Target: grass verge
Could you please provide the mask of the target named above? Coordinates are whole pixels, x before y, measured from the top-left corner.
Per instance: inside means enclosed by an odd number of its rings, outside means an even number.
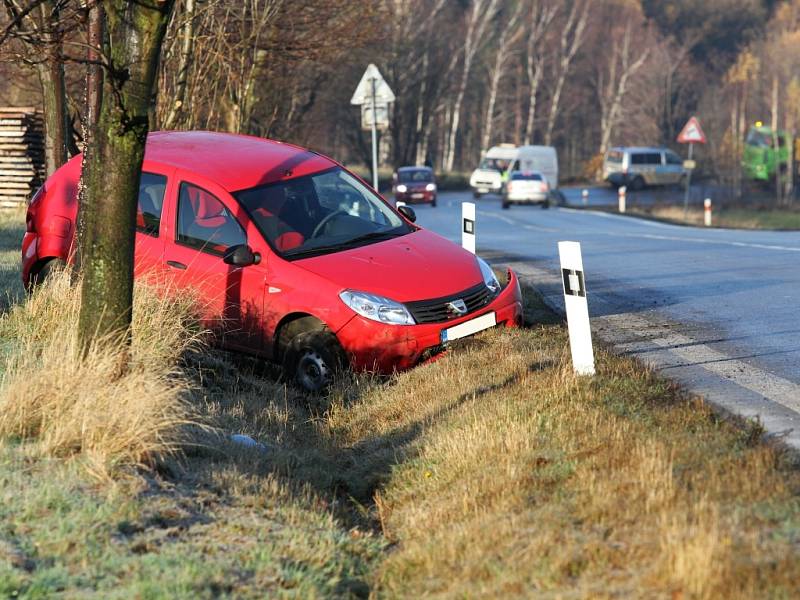
[[[129,460],[102,478],[91,477],[82,445],[43,451],[40,432],[5,434],[0,441],[0,596],[141,597],[145,598],[280,597],[596,597],[627,596],[716,598],[795,597],[800,571],[800,476],[779,450],[761,445],[757,426],[738,427],[716,418],[707,407],[633,361],[598,351],[596,378],[577,378],[571,373],[566,332],[531,290],[526,290],[528,328],[492,331],[459,344],[439,360],[384,381],[360,375],[341,382],[326,399],[308,399],[278,381],[258,362],[193,345],[169,354],[174,342],[157,327],[146,347],[162,348],[164,368],[176,379],[189,411],[180,418],[212,425],[220,435],[207,431],[172,460]],[[60,330],[40,323],[20,306],[6,316],[1,330],[4,347],[13,348],[16,332],[31,328],[45,347]],[[263,449],[238,447],[226,441],[228,433],[246,433],[266,445]],[[42,375],[34,360],[28,365],[30,382]],[[21,392],[7,411],[28,401]]]
[[[796,230],[800,229],[800,211],[796,210],[764,208],[715,208],[712,215],[712,223],[713,227],[747,229]],[[704,226],[704,214],[703,209],[691,208],[685,217],[682,207],[657,205],[652,207],[633,207],[628,209],[629,213],[673,223],[700,226]]]

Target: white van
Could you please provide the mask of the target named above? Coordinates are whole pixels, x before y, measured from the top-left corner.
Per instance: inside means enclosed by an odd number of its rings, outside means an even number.
[[[604,180],[614,187],[627,186],[630,190],[637,191],[642,189],[646,186],[667,185],[676,185],[682,183],[687,173],[683,166],[683,160],[676,154],[667,148],[659,147],[616,147],[610,149],[605,156],[603,171]]]
[[[522,146],[517,149],[517,156],[515,164],[512,166],[512,170],[527,173],[539,173],[544,176],[549,186],[550,190],[554,190],[558,189],[559,171],[557,153],[554,147],[548,146]]]
[[[478,168],[474,170],[470,178],[470,183],[475,199],[486,193],[501,193],[503,186],[505,175],[509,168],[516,159],[518,154],[518,148],[512,144],[500,144],[502,145],[491,147],[482,160]]]

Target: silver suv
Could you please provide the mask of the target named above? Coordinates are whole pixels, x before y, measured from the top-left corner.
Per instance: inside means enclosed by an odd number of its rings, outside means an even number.
[[[674,152],[666,148],[650,147],[617,147],[609,150],[605,157],[603,168],[603,179],[615,187],[626,186],[632,190],[640,190],[646,186],[667,185],[674,185],[682,183],[686,174],[683,164],[683,160]]]

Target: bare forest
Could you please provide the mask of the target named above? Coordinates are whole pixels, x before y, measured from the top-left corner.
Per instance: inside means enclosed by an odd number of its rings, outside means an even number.
[[[369,137],[360,127],[360,112],[348,101],[367,63],[376,63],[396,94],[388,130],[380,133],[381,161],[384,167],[427,162],[441,172],[472,170],[485,148],[502,142],[556,145],[565,178],[592,177],[607,147],[615,145],[674,145],[675,137],[688,116],[698,115],[710,140],[699,156],[702,173],[740,191],[742,145],[749,125],[757,120],[794,133],[800,113],[800,0],[682,0],[666,3],[656,0],[314,0],[300,3],[281,0],[176,0],[162,46],[157,80],[157,109],[150,114],[150,129],[212,129],[264,136],[309,146],[352,165],[369,163]],[[3,0],[5,10],[0,17],[0,105],[43,107],[48,135],[48,172],[80,147],[87,115],[87,38],[91,35],[88,2]]]

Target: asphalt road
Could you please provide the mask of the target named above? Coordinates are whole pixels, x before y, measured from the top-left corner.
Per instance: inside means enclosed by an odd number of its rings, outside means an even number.
[[[587,210],[517,206],[502,211],[498,197],[488,195],[477,202],[477,252],[499,264],[508,264],[542,291],[551,304],[563,306],[556,242],[564,240],[581,241],[593,334],[615,345],[619,351],[633,354],[720,406],[738,414],[759,418],[769,433],[800,449],[800,283],[800,232],[745,231],[683,227]],[[438,208],[415,206],[419,224],[461,243],[461,202],[473,200],[469,192],[440,193]]]

